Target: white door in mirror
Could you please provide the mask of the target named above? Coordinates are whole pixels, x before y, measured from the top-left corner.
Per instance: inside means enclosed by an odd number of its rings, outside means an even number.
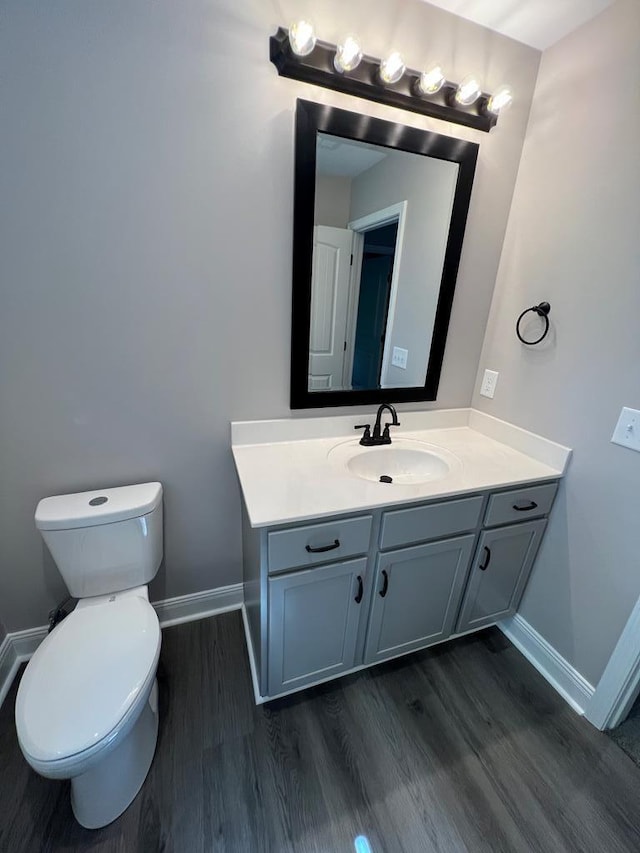
[[[348,307],[351,251],[353,234],[351,230],[317,225],[314,229],[314,244],[311,307],[311,319],[309,345],[308,390],[343,390],[344,357],[347,348],[346,329]]]
[[[494,397],[496,387],[499,373],[495,371],[486,369],[484,372],[483,380],[480,391],[480,395],[490,398]]]
[[[623,407],[617,424],[611,439],[612,442],[620,445],[640,452],[640,410]]]

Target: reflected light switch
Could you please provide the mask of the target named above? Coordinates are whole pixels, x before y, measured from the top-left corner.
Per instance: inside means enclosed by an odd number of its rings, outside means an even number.
[[[408,351],[409,350],[394,346],[392,354],[392,365],[402,369],[406,369],[407,367]]]

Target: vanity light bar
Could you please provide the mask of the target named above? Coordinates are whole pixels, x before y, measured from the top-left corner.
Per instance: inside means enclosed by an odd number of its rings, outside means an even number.
[[[462,98],[456,96],[462,87],[446,79],[433,93],[429,92],[422,73],[405,67],[399,55],[392,54],[384,60],[363,55],[353,67],[347,70],[341,70],[342,60],[336,61],[338,46],[315,39],[314,31],[301,28],[293,47],[287,29],[280,27],[270,39],[270,59],[277,68],[279,75],[410,111],[488,132],[497,124],[498,112],[490,94],[480,92],[471,104],[462,103],[470,97],[468,85]],[[300,52],[300,44],[307,53]],[[313,40],[313,48],[308,49]],[[395,73],[390,72],[391,65]]]

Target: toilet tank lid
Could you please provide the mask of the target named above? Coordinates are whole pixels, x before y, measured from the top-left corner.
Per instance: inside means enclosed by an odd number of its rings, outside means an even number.
[[[35,517],[36,527],[41,530],[71,529],[108,524],[145,515],[157,508],[162,499],[162,486],[158,481],[143,484],[103,489],[99,489],[78,493],[48,497],[41,500],[36,508]]]

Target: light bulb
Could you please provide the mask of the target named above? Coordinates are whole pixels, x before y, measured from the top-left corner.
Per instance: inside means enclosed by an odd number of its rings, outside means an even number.
[[[489,98],[486,107],[487,111],[496,116],[510,108],[513,102],[513,93],[509,86],[505,85],[501,85]]]
[[[312,51],[316,43],[316,38],[314,29],[312,24],[304,20],[300,20],[292,24],[289,30],[289,40],[292,51],[299,56],[306,56]]]
[[[423,71],[418,79],[417,86],[419,93],[423,95],[431,95],[435,94],[441,89],[445,82],[445,77],[443,73],[442,68],[439,64],[432,64]]]
[[[336,54],[334,58],[334,68],[340,73],[354,70],[359,64],[363,55],[359,40],[355,35],[349,34],[337,45]]]
[[[394,51],[383,60],[380,65],[379,75],[383,83],[388,84],[393,84],[399,81],[403,75],[406,69],[405,63],[400,53]]]
[[[455,101],[459,104],[465,106],[471,105],[481,96],[481,87],[475,75],[467,75],[458,86],[455,95]]]

